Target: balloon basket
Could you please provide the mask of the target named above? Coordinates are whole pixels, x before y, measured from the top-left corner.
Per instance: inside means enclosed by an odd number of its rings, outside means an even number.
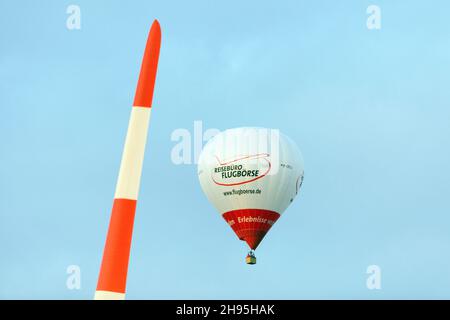
[[[246,263],[250,265],[256,264],[256,258],[254,254],[252,253],[254,252],[250,252],[246,257]]]

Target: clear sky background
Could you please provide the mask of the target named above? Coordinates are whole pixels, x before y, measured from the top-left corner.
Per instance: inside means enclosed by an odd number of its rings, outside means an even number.
[[[449,1],[130,1],[0,1],[0,298],[91,299],[94,295],[132,101],[148,30],[154,18],[158,18],[162,28],[162,48],[136,218],[128,278],[127,297],[133,299],[283,298],[287,299],[332,298],[450,298],[450,32]],[[171,161],[172,131],[183,127],[192,133],[195,120],[202,121],[204,129],[255,126],[277,128],[297,142],[305,161],[305,179],[301,192],[257,249],[258,264],[250,267],[243,262],[247,250],[203,195],[198,182],[196,164],[176,165]],[[81,6],[81,30],[66,29],[66,9],[71,3]],[[381,30],[366,29],[367,7],[373,3],[381,8]],[[70,264],[81,267],[81,290],[68,290],[66,269]],[[368,290],[366,269],[370,264],[381,267],[381,290]]]

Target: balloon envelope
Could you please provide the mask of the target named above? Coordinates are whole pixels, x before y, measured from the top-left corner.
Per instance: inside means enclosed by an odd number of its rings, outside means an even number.
[[[226,130],[213,137],[204,147],[199,158],[198,169],[198,174],[201,186],[207,197],[241,240],[246,241],[251,249],[256,249],[268,231],[293,200],[297,194],[302,183],[304,173],[302,156],[294,142],[277,130],[261,128],[244,127]]]

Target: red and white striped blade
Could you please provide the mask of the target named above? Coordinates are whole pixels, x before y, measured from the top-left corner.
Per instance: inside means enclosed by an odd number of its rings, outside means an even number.
[[[119,174],[107,237],[95,296],[97,300],[103,299],[112,300],[125,298],[127,273],[136,205],[138,197],[139,188],[150,116],[161,41],[161,31],[159,23],[155,19],[150,30],[144,54],[137,87],[129,123]]]

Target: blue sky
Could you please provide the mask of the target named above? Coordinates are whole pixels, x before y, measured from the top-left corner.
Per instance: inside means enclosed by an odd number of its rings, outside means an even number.
[[[315,298],[344,299],[450,298],[450,171],[450,89],[449,2],[410,1],[192,1],[133,1],[124,5],[123,1],[0,1],[0,298],[55,299],[92,299],[95,289],[128,120],[147,34],[154,17],[159,19],[162,29],[162,46],[129,268],[127,295],[129,299],[266,298],[305,299]],[[192,133],[195,120],[202,121],[204,129],[255,126],[277,128],[297,142],[305,159],[305,180],[300,194],[257,249],[258,264],[250,267],[243,260],[247,250],[202,194],[194,165],[174,165],[170,155],[175,143],[170,138],[173,131],[183,127]],[[73,3],[81,8],[81,30],[66,29],[66,8]],[[368,30],[366,8],[373,3],[381,8],[381,30]],[[66,269],[70,264],[81,267],[81,290],[68,290]],[[368,290],[366,269],[370,264],[381,267],[381,290]]]

